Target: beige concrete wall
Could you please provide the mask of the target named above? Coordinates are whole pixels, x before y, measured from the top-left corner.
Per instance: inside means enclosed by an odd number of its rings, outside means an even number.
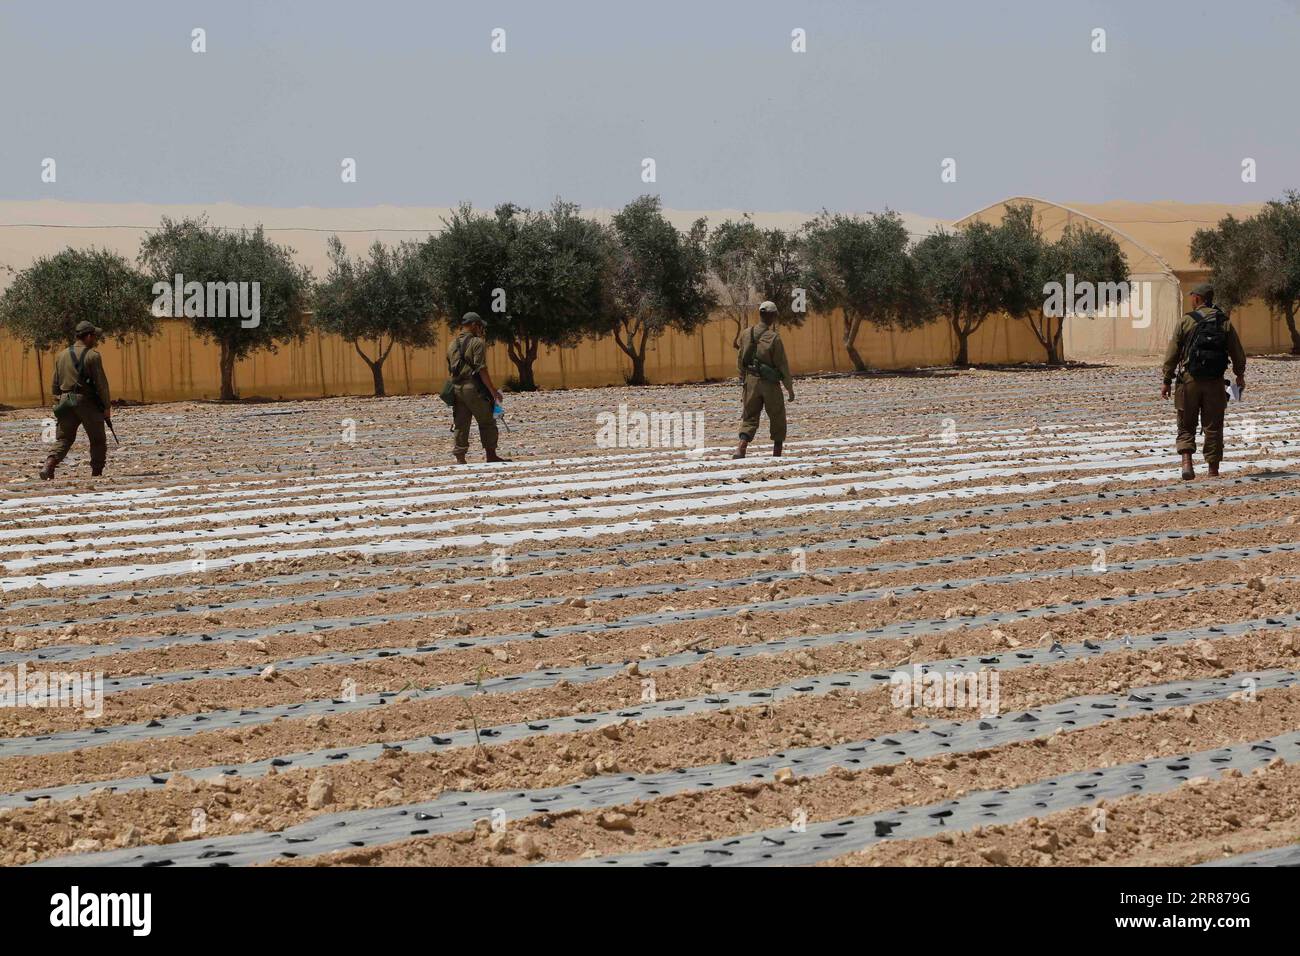
[[[216,398],[219,393],[218,349],[195,335],[185,320],[163,320],[158,336],[122,344],[111,340],[101,346],[114,397],[150,402]],[[297,398],[339,394],[369,394],[373,388],[370,372],[349,343],[316,332],[274,353],[260,351],[236,367],[236,387],[242,397]],[[671,332],[649,346],[646,372],[653,383],[668,383],[728,378],[735,375],[734,324],[719,317],[694,334]],[[538,384],[544,388],[583,387],[622,384],[630,370],[629,361],[610,338],[540,353],[535,367]],[[955,348],[947,325],[936,322],[914,331],[896,332],[862,328],[858,349],[872,367],[893,369],[950,364]],[[794,374],[851,369],[843,344],[840,316],[811,315],[802,327],[785,327],[783,336]],[[53,355],[34,353],[0,334],[0,403],[24,408],[47,403]],[[394,349],[384,368],[389,394],[432,392],[440,388],[445,376],[446,329],[441,330],[439,342],[429,349]],[[971,340],[972,362],[1009,363],[1041,360],[1040,349],[1029,331],[1020,324],[1002,318],[990,320]],[[500,384],[516,372],[502,346],[490,349],[489,369]]]

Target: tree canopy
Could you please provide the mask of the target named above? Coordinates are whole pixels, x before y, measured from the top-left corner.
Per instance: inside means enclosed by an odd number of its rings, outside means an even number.
[[[75,326],[82,320],[93,322],[108,337],[152,336],[157,330],[157,319],[152,315],[149,280],[121,256],[108,250],[67,248],[54,255],[40,258],[17,274],[0,299],[0,327],[35,351],[40,390],[44,391],[44,376],[39,353],[73,342]]]
[[[304,336],[307,326],[305,315],[311,284],[309,269],[293,262],[294,250],[267,240],[260,224],[251,230],[213,227],[204,216],[176,221],[164,217],[158,230],[147,234],[142,242],[138,260],[154,282],[172,284],[175,276],[183,275],[185,283],[248,283],[255,289],[260,313],[254,325],[236,316],[221,316],[208,309],[198,310],[203,314],[186,314],[199,334],[220,344],[221,398],[230,401],[237,397],[234,386],[235,361],[263,348],[275,351],[280,345]]]
[[[331,264],[327,277],[315,288],[313,321],[321,330],[333,333],[350,343],[372,371],[375,396],[385,395],[384,365],[395,345],[418,348],[430,346],[436,338],[434,288],[419,245],[409,242],[389,247],[377,241],[372,244],[366,256],[350,260],[339,238],[333,235],[327,242]],[[362,341],[374,341],[373,357],[362,348]]]
[[[861,324],[865,321],[881,328],[912,328],[934,319],[916,264],[909,253],[909,235],[901,216],[892,211],[864,217],[825,213],[805,225],[803,262],[810,305],[820,311],[842,310],[844,318],[844,346],[857,371],[868,367],[855,346]]]
[[[523,389],[535,389],[533,366],[541,346],[569,346],[595,330],[607,310],[612,251],[606,231],[600,224],[581,215],[578,205],[558,200],[547,211],[532,211],[509,203],[498,206],[492,215],[477,213],[467,204],[460,206],[445,223],[444,231],[426,242],[425,257],[431,271],[441,312],[454,324],[469,310],[484,317],[488,340],[503,343],[518,373],[513,386]]]
[[[647,195],[632,201],[612,218],[614,248],[609,309],[602,318],[600,330],[609,332],[633,364],[628,384],[646,384],[645,362],[648,343],[670,328],[690,332],[706,322],[717,300],[708,283],[707,225],[704,219],[699,219],[683,234],[663,215],[659,198]]]
[[[1244,220],[1226,215],[1214,229],[1196,231],[1190,245],[1191,259],[1211,269],[1216,301],[1230,308],[1255,298],[1263,300],[1273,314],[1284,318],[1292,343],[1291,354],[1300,354],[1300,335],[1295,318],[1300,310],[1300,192],[1288,191],[1281,200],[1270,200],[1259,213]]]
[[[969,365],[969,339],[989,317],[1002,311],[1018,278],[1019,270],[999,230],[987,223],[975,222],[953,233],[941,230],[922,239],[912,251],[929,304],[928,311],[947,320],[957,342],[955,365]]]
[[[733,346],[738,344],[740,333],[756,314],[758,304],[765,299],[775,303],[782,318],[799,325],[806,319],[806,305],[795,300],[795,290],[801,286],[802,272],[799,256],[801,245],[799,236],[777,228],[760,229],[747,214],[741,221],[728,220],[718,225],[709,233],[706,248],[717,304],[734,325]]]
[[[105,336],[117,338],[155,334],[158,324],[150,309],[152,298],[148,279],[118,253],[95,249],[81,250],[68,248],[54,255],[40,258],[17,274],[0,299],[0,323],[10,334],[39,351],[70,343],[74,337],[74,328],[81,320],[89,321],[101,329]]]

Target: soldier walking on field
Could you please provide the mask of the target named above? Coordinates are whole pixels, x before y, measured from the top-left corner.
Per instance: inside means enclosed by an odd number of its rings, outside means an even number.
[[[1225,312],[1213,304],[1213,286],[1201,282],[1191,290],[1193,310],[1184,316],[1171,337],[1164,358],[1161,398],[1168,399],[1172,384],[1177,380],[1174,397],[1178,425],[1177,450],[1182,459],[1182,480],[1195,478],[1193,459],[1198,418],[1203,432],[1203,451],[1210,477],[1218,477],[1223,451],[1223,424],[1228,398],[1223,374],[1231,362],[1238,391],[1244,391],[1246,356],[1238,335]]]
[[[777,306],[771,301],[763,301],[759,307],[759,322],[742,333],[738,342],[738,367],[743,389],[743,405],[738,447],[732,458],[745,458],[748,445],[756,434],[762,412],[766,409],[773,446],[773,456],[781,456],[787,429],[784,398],[781,391],[782,386],[793,403],[794,397],[789,366],[777,326]]]
[[[92,477],[102,475],[107,456],[106,423],[111,421],[110,390],[100,354],[96,348],[100,330],[87,321],[82,321],[75,328],[76,343],[56,358],[52,382],[52,391],[57,400],[53,410],[57,424],[55,449],[48,457],[40,473],[42,479],[49,480],[54,477],[56,467],[63,461],[73,444],[79,427],[84,427],[90,444]]]
[[[462,318],[461,331],[448,347],[447,358],[453,393],[454,453],[457,462],[464,465],[468,450],[471,421],[477,421],[480,439],[488,462],[507,462],[497,455],[498,429],[493,415],[494,403],[500,403],[503,395],[494,385],[486,366],[485,324],[476,312],[468,312]]]

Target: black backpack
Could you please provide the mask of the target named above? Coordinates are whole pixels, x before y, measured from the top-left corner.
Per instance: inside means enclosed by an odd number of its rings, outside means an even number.
[[[1195,320],[1196,324],[1192,331],[1185,355],[1184,368],[1195,380],[1212,380],[1222,378],[1229,364],[1227,322],[1229,317],[1216,307],[1203,314],[1195,311],[1186,314]]]

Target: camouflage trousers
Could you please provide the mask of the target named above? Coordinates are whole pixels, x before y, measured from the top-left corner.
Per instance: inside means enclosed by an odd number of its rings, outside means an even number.
[[[479,437],[485,451],[493,451],[497,448],[499,433],[493,414],[493,403],[479,382],[471,380],[454,384],[455,402],[453,409],[454,451],[462,454],[468,452],[471,421],[477,421]]]
[[[104,414],[94,404],[80,396],[73,405],[56,415],[56,442],[50,456],[58,463],[63,461],[74,443],[79,428],[84,427],[90,444],[91,469],[102,469],[106,462],[108,449]]]
[[[1178,422],[1177,453],[1195,453],[1198,420],[1203,433],[1203,449],[1205,461],[1210,464],[1218,464],[1223,456],[1223,429],[1228,396],[1222,379],[1180,382],[1175,388],[1174,399]]]
[[[784,396],[780,382],[767,382],[755,374],[746,372],[743,389],[742,417],[739,436],[743,441],[752,441],[758,429],[762,412],[767,411],[771,440],[775,443],[784,443],[787,431]]]

